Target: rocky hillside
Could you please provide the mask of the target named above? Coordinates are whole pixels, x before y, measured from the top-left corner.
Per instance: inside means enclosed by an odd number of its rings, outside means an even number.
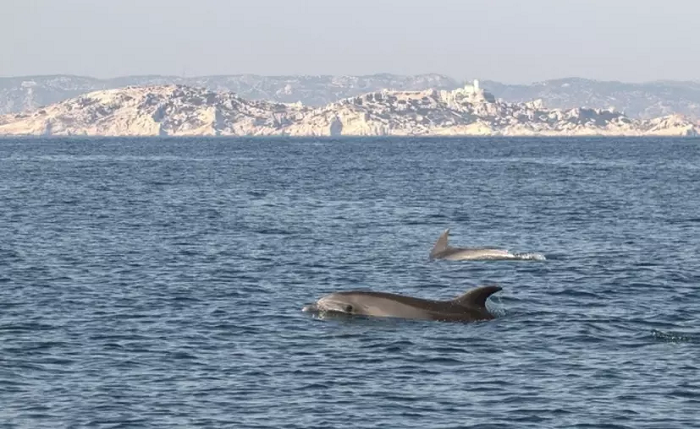
[[[528,85],[510,85],[492,81],[482,82],[484,86],[504,99],[513,102],[522,102],[541,98],[548,107],[557,108],[571,108],[577,106],[583,106],[599,108],[612,108],[622,112],[631,117],[646,119],[673,114],[682,114],[695,121],[700,121],[700,81],[693,82],[660,81],[644,83],[607,82],[576,78],[552,80]]]
[[[496,100],[488,92],[470,87],[455,90],[395,91],[372,92],[315,108],[294,104],[247,100],[228,92],[217,92],[202,88],[170,85],[99,91],[80,96],[27,113],[0,116],[0,135],[99,135],[104,136],[137,135],[149,136],[162,135],[293,135],[297,136],[320,135],[562,135],[571,136],[594,135],[698,135],[695,126],[678,115],[648,120],[635,120],[611,110],[577,108],[571,109],[547,109],[541,102],[511,103]]]
[[[145,136],[166,135],[263,135],[274,134],[292,123],[303,119],[303,113],[310,109],[295,105],[287,105],[270,102],[245,100],[230,92],[215,92],[203,89],[173,85],[169,86],[135,87],[99,91],[90,93],[26,113],[12,114],[0,116],[0,134],[55,135]]]
[[[122,88],[127,86],[182,85],[206,88],[215,91],[231,91],[246,99],[255,100],[270,100],[283,103],[301,102],[305,105],[320,107],[339,100],[385,89],[400,91],[435,89],[454,89],[460,86],[458,82],[444,75],[434,74],[403,76],[388,74],[361,76],[270,76],[248,75],[213,76],[184,78],[175,76],[130,76],[104,80],[74,76],[32,76],[8,78],[0,78],[0,114],[19,112],[62,101],[84,93],[98,90]],[[635,84],[618,82],[606,82],[575,78],[569,78],[524,85],[512,85],[491,81],[481,82],[483,86],[506,101],[519,103],[541,98],[545,105],[552,108],[568,109],[579,107],[606,109],[611,108],[623,112],[629,117],[646,119],[673,114],[682,114],[693,120],[700,121],[700,82],[684,82],[662,81]]]
[[[215,91],[231,91],[246,99],[257,100],[270,100],[283,103],[292,103],[301,102],[306,105],[315,106],[322,106],[335,101],[369,92],[385,89],[402,90],[420,90],[428,88],[451,89],[459,86],[455,81],[445,76],[434,74],[407,76],[387,74],[377,74],[364,76],[274,76],[244,75],[194,77],[188,78],[173,76],[131,76],[103,80],[86,77],[60,75],[54,76],[33,76],[6,78],[0,78],[0,114],[20,112],[66,100],[81,94],[98,90],[123,88],[130,86],[182,85],[206,88]]]

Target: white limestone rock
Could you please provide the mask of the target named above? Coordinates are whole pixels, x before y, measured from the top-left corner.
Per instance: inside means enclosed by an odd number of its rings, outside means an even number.
[[[252,135],[330,136],[341,135],[369,136],[386,135],[404,136],[461,135],[630,136],[652,135],[693,136],[698,134],[696,125],[678,115],[646,120],[634,120],[610,109],[547,109],[541,102],[515,103],[504,102],[479,89],[404,91],[379,91],[348,98],[320,107],[308,107],[298,103],[291,104],[245,100],[230,92],[216,92],[201,88],[170,85],[164,86],[131,87],[93,92],[26,113],[0,116],[0,134],[13,135],[185,136]]]

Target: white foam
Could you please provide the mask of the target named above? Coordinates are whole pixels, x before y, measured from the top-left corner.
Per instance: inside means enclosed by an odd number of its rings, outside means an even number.
[[[520,254],[515,254],[514,256],[518,259],[524,260],[528,260],[545,261],[546,259],[545,255],[538,253],[524,253]]]

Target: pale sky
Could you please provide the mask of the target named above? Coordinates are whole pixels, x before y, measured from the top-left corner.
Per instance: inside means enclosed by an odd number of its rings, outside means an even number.
[[[65,73],[101,77],[141,74],[201,75],[250,73],[267,75],[304,74],[442,73],[458,79],[475,78],[521,83],[574,76],[604,80],[641,81],[663,79],[700,80],[700,0],[245,0],[0,0],[0,76]]]

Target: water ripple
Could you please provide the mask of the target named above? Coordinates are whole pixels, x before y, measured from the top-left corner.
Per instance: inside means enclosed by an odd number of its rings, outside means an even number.
[[[697,426],[700,397],[698,345],[700,222],[700,147],[693,140],[659,139],[265,139],[54,139],[0,139],[0,416],[7,427],[187,427],[542,428],[684,428]],[[350,318],[312,318],[299,309],[324,294],[341,289],[372,289],[448,300],[474,286],[489,282],[504,288],[487,303],[496,320],[468,324]],[[428,262],[428,251],[443,228],[451,228],[455,244],[469,246],[490,245],[522,251],[523,258],[547,257],[540,261]]]

